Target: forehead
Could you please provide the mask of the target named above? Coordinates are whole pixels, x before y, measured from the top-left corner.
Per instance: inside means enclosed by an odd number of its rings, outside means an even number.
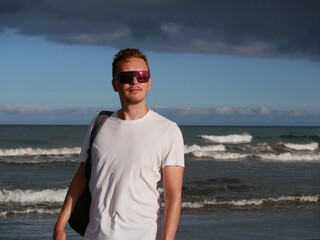
[[[116,72],[131,71],[148,71],[148,68],[144,60],[139,58],[129,58],[124,60],[123,60],[119,62],[117,67],[118,71]]]

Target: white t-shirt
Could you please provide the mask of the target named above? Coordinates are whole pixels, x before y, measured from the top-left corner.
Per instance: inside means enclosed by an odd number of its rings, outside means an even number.
[[[83,239],[90,240],[156,240],[161,239],[160,197],[157,188],[158,184],[161,180],[162,168],[169,165],[184,166],[184,147],[182,134],[177,124],[165,118],[151,110],[143,118],[135,120],[122,120],[118,118],[116,112],[109,117],[96,136],[92,148],[92,172],[89,186],[92,196],[92,200],[90,212],[90,220]],[[90,136],[93,123],[92,121],[84,141],[79,161],[86,162]]]

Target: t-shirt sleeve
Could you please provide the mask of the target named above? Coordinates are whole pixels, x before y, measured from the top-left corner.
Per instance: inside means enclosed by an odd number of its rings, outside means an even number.
[[[88,154],[87,152],[89,148],[90,142],[91,133],[95,119],[95,117],[91,122],[88,129],[84,139],[83,142],[81,151],[79,156],[78,159],[79,162],[86,162],[87,158],[88,158]]]
[[[175,123],[168,129],[168,133],[167,136],[165,140],[165,145],[162,157],[162,169],[163,167],[171,165],[184,167],[184,143],[182,134],[180,129]]]

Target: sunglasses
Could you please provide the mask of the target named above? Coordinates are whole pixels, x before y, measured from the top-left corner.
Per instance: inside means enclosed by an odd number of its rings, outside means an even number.
[[[139,83],[145,83],[149,81],[150,75],[148,71],[128,71],[126,72],[121,72],[117,75],[115,76],[114,80],[118,79],[120,84],[127,84],[132,83],[133,79],[133,77],[135,77]]]

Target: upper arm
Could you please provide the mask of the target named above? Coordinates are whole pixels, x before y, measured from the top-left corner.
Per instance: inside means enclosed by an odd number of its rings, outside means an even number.
[[[162,156],[161,168],[165,168],[167,166],[179,166],[184,167],[184,146],[183,137],[181,131],[177,125],[176,124],[172,124],[168,130],[167,134],[165,138],[163,151]]]
[[[78,188],[80,188],[78,187],[86,184],[86,178],[87,178],[85,174],[85,170],[86,164],[87,163],[81,162],[77,171],[74,176],[70,187],[75,184],[77,189]]]
[[[76,173],[76,175],[79,175],[80,177],[85,176],[85,171],[86,163],[85,162],[81,162],[78,169]]]
[[[88,128],[85,136],[83,140],[82,146],[80,154],[78,158],[78,161],[85,163],[87,158],[88,158],[88,154],[87,152],[90,146],[90,141],[91,133],[93,126],[93,125],[95,121],[95,117],[91,122]]]
[[[72,180],[71,184],[68,191],[69,195],[71,195],[74,199],[75,193],[78,197],[78,195],[81,195],[85,188],[87,179],[86,178],[85,173],[85,169],[86,163],[81,162],[79,167],[75,175]],[[76,198],[77,200],[77,197]]]

